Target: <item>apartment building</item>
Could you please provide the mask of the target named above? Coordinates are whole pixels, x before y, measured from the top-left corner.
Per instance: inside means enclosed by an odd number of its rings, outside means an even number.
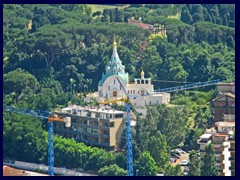
[[[198,141],[198,143],[200,146],[200,152],[201,158],[203,158],[205,154],[205,146],[211,143],[213,144],[215,153],[214,154],[218,168],[219,168],[219,175],[224,176],[235,176],[235,122],[217,122],[215,123],[215,127],[213,130],[213,128],[206,130],[205,134],[202,135]]]
[[[61,135],[68,138],[73,138],[80,142],[84,142],[90,145],[101,147],[111,150],[113,150],[117,148],[121,138],[122,131],[125,125],[125,111],[117,111],[110,107],[104,107],[100,108],[96,107],[83,107],[74,105],[66,108],[61,109],[60,112],[55,112],[62,116],[71,117],[71,127],[66,128],[63,122],[58,122],[54,123],[54,133]]]
[[[215,154],[214,154],[217,165],[219,170],[219,174],[222,176],[231,176],[231,171],[229,170],[230,166],[230,162],[229,157],[230,159],[230,153],[229,149],[230,147],[230,143],[228,140],[228,136],[227,134],[223,134],[217,133],[212,137],[212,141],[214,146]]]
[[[235,94],[231,93],[226,93],[224,94],[219,96],[214,99],[213,100],[213,108],[214,120],[215,122],[224,120],[223,119],[224,115],[235,115]],[[235,122],[235,119],[234,120]]]
[[[229,161],[230,159],[230,168],[229,168],[231,172],[231,176],[235,176],[235,137],[234,139],[230,138],[230,146],[229,150],[230,152],[230,156]]]

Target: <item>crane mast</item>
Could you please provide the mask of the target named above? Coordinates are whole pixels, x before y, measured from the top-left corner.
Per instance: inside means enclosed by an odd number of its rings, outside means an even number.
[[[56,121],[61,122],[65,122],[66,127],[70,127],[71,125],[71,118],[69,117],[60,117],[56,114],[52,114],[51,112],[39,110],[34,110],[19,108],[17,108],[10,106],[3,108],[4,111],[17,113],[21,114],[35,117],[43,119],[48,119],[48,125],[47,123],[48,133],[48,174],[51,176],[55,175],[54,174],[54,147],[53,138],[54,134],[53,127],[53,122]]]
[[[107,104],[121,102],[125,102],[126,118],[126,148],[127,166],[128,176],[133,176],[133,162],[132,145],[132,138],[131,125],[130,112],[131,108],[129,99],[129,95],[128,94],[118,77],[116,75],[116,78],[123,90],[123,91],[127,98],[123,98],[114,100],[108,100],[101,103],[99,104]]]
[[[48,122],[48,174],[52,176],[54,175],[54,148],[53,135],[54,137],[53,128],[53,124],[52,122]]]
[[[132,145],[132,136],[131,129],[130,112],[130,103],[128,103],[130,102],[126,103],[126,142],[127,158],[127,164],[128,176],[133,176],[133,162]]]

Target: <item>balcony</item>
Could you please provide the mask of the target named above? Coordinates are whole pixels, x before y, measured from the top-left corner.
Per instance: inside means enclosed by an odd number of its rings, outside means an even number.
[[[233,152],[234,151],[230,152],[231,157],[235,157],[235,151]]]
[[[108,138],[109,140],[109,135],[107,134],[101,134],[101,137],[104,138]]]
[[[101,144],[102,146],[106,146],[109,147],[110,145],[110,143],[108,142],[102,142]]]
[[[111,128],[108,126],[101,126],[101,129],[104,130],[109,130]]]
[[[59,132],[67,133],[72,134],[79,134],[79,132],[77,131],[72,130],[72,129],[58,128],[54,128],[54,131]]]
[[[214,147],[220,147],[224,144],[222,142],[214,142]]]

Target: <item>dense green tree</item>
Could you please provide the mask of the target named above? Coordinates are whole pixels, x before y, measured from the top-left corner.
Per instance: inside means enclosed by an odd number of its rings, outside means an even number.
[[[169,164],[165,167],[164,172],[164,176],[183,176],[183,171],[182,173],[181,166],[179,164],[174,167],[171,165]]]
[[[184,8],[181,13],[181,20],[186,23],[189,24],[191,24],[193,20],[191,14],[189,12],[188,8]]]
[[[197,141],[199,138],[204,132],[204,130],[202,129],[194,129],[194,130],[192,129],[187,136],[184,143],[185,147],[189,149],[199,149],[199,143],[198,145]]]
[[[120,153],[115,153],[115,161],[117,165],[121,168],[126,169],[127,164],[126,163],[126,156],[124,154]]]
[[[170,157],[169,156],[167,142],[165,136],[160,133],[160,131],[157,131],[156,135],[151,137],[150,138],[148,144],[148,150],[153,158],[155,160],[159,167],[164,168],[167,163],[168,162]]]
[[[102,167],[98,172],[98,175],[101,176],[125,176],[127,175],[127,171],[121,168],[115,164],[112,165],[108,166],[106,166]]]
[[[116,17],[115,21],[118,22],[123,22],[124,20],[124,10],[117,8],[116,11]]]
[[[3,85],[4,89],[4,93],[14,93],[16,104],[22,96],[24,96],[23,92],[25,91],[24,90],[28,89],[27,93],[28,92],[34,93],[38,86],[38,82],[36,78],[31,74],[21,69],[17,69],[15,70],[10,72],[6,74],[5,73],[3,77],[4,79],[4,83]],[[26,90],[25,92],[26,94]]]
[[[201,161],[199,156],[196,152],[196,150],[195,152],[194,150],[190,152],[189,159],[190,163],[189,161],[190,166],[189,164],[189,169],[190,169],[188,173],[188,176],[201,176]]]
[[[158,167],[156,163],[152,157],[149,152],[146,151],[144,152],[140,155],[139,159],[136,160],[136,162],[135,169],[138,170],[138,175],[141,176],[154,176],[156,175],[158,171]]]
[[[218,176],[218,167],[217,167],[214,155],[214,149],[212,144],[209,144],[209,145],[205,147],[205,154],[203,160],[203,164],[201,170],[201,175],[204,176]]]

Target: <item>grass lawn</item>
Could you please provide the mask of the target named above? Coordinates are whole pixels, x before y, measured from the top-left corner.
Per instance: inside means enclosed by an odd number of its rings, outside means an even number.
[[[174,16],[169,16],[166,18],[174,19],[176,19],[180,20],[181,16],[180,18],[180,13],[178,13]]]
[[[101,11],[102,13],[104,9],[110,9],[117,8],[121,9],[122,8],[130,6],[129,5],[129,4],[118,6],[111,5],[107,5],[93,4],[87,4],[92,8],[92,12]]]

